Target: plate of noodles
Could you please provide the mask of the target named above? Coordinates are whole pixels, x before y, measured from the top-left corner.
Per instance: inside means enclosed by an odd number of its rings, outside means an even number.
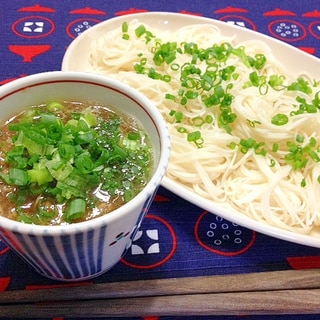
[[[170,164],[161,185],[194,204],[225,219],[264,234],[292,242],[320,248],[320,186],[320,90],[319,59],[281,41],[248,29],[207,18],[177,13],[150,12],[126,15],[110,19],[93,26],[75,39],[68,48],[62,61],[62,70],[94,72],[118,79],[139,90],[156,104],[168,124],[172,146]]]

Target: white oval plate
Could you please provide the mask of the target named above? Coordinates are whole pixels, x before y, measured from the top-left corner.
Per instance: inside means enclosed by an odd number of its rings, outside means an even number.
[[[120,27],[124,21],[128,22],[132,19],[139,19],[141,22],[163,30],[176,30],[181,27],[193,24],[211,24],[218,27],[223,35],[235,37],[235,42],[239,42],[253,39],[262,40],[272,48],[274,54],[281,63],[288,66],[290,73],[297,75],[306,72],[315,78],[319,78],[320,60],[315,57],[279,40],[275,39],[254,31],[215,20],[196,16],[175,13],[159,12],[149,12],[126,15],[110,19],[93,26],[75,39],[68,48],[63,59],[62,66],[62,71],[77,71],[94,72],[89,62],[89,49],[91,41],[111,30]],[[303,235],[288,231],[260,222],[254,220],[238,212],[225,209],[214,202],[203,198],[166,177],[162,180],[162,186],[186,200],[196,205],[225,219],[242,226],[273,237],[299,244],[320,248],[320,235]]]

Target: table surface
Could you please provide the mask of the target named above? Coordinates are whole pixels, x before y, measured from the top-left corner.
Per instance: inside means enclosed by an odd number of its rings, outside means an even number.
[[[87,28],[107,19],[120,15],[146,11],[166,11],[197,15],[216,19],[246,27],[282,40],[320,58],[320,15],[319,0],[278,0],[260,1],[238,0],[198,0],[194,1],[136,0],[121,1],[117,0],[66,1],[58,0],[22,0],[8,1],[0,0],[0,85],[20,77],[34,73],[52,70],[59,70],[65,50],[72,40]],[[90,281],[94,283],[146,279],[256,272],[293,269],[320,268],[319,249],[299,245],[270,237],[236,225],[189,203],[161,187],[142,225],[140,237],[134,241],[132,247],[122,260],[113,269],[101,276]],[[19,258],[0,240],[0,290],[33,289],[58,285],[55,281],[44,278],[36,273]],[[186,319],[240,319],[236,316],[216,317],[149,317],[142,315],[138,319],[151,320]],[[242,319],[298,319],[294,316],[241,316]],[[320,315],[299,315],[299,319],[320,319]],[[226,241],[224,235],[237,234]]]

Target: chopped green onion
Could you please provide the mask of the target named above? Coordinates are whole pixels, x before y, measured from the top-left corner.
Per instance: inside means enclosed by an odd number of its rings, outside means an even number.
[[[201,136],[201,132],[199,131],[195,131],[187,134],[187,138],[188,142],[192,142],[195,143],[198,148],[201,148],[203,144],[203,142],[204,142],[202,137]]]
[[[65,214],[65,217],[66,221],[71,222],[73,221],[81,218],[84,217],[84,216],[86,212],[86,204],[85,200],[81,198],[79,198],[72,200],[69,204],[69,206]]]
[[[274,74],[269,77],[268,84],[275,90],[283,90],[285,88],[284,83],[285,77],[282,75],[278,75]]]
[[[175,95],[174,95],[167,93],[166,92],[165,98],[171,100],[175,101],[176,99]]]
[[[14,168],[10,168],[9,173],[9,178],[10,184],[16,185],[19,186],[25,186],[28,182],[28,174],[25,170]]]
[[[255,59],[255,65],[254,65],[257,70],[261,70],[265,65],[267,60],[264,54],[256,54],[255,57],[256,61]]]
[[[204,123],[204,119],[201,117],[200,116],[193,118],[192,121],[194,125],[194,126],[199,127],[201,127]]]
[[[46,103],[48,111],[53,112],[59,110],[60,110],[60,111],[64,109],[64,105],[61,103],[57,101],[53,100]]]
[[[235,142],[231,142],[228,146],[230,149],[234,150],[236,148],[237,144]]]
[[[183,113],[180,111],[176,111],[172,110],[170,113],[170,115],[174,117],[176,123],[181,123],[183,119]]]
[[[122,31],[123,33],[127,33],[129,28],[128,24],[126,21],[122,23]]]
[[[43,185],[54,180],[52,176],[46,167],[42,167],[44,168],[32,169],[31,169],[27,171],[28,177],[28,182],[32,183],[36,183],[39,185]]]
[[[300,135],[297,135],[296,137],[296,141],[302,143],[304,141],[304,137]]]
[[[309,94],[313,93],[312,92],[312,90],[308,81],[302,78],[298,78],[297,81],[293,82],[292,84],[287,87],[287,90],[292,91],[299,91]]]
[[[180,69],[180,65],[176,63],[172,63],[170,67],[171,67],[171,70],[176,71],[178,71]]]
[[[276,163],[274,159],[270,159],[270,167],[274,167]]]
[[[289,120],[288,116],[284,114],[278,114],[274,116],[273,116],[271,120],[271,123],[275,125],[280,126],[287,124]]]
[[[205,122],[205,123],[209,124],[213,123],[214,120],[212,116],[208,114],[207,114],[204,120]]]
[[[144,34],[146,33],[146,29],[144,25],[140,24],[142,25],[140,25],[135,29],[135,33],[138,38],[139,38]]]
[[[183,127],[179,127],[178,129],[177,127],[177,131],[180,133],[187,133],[187,129]]]

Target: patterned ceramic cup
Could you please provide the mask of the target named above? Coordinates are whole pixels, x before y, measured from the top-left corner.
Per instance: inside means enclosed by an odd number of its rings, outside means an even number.
[[[118,263],[130,245],[151,203],[167,167],[170,151],[170,140],[166,124],[157,108],[144,96],[130,87],[120,82],[98,75],[79,72],[68,72],[54,71],[29,76],[10,82],[0,87],[0,123],[8,119],[13,115],[27,107],[45,102],[51,99],[74,101],[97,101],[105,105],[113,106],[136,117],[147,131],[154,149],[154,172],[149,182],[141,192],[130,201],[121,207],[106,215],[88,221],[61,226],[46,226],[32,225],[14,221],[0,216],[0,235],[7,244],[39,273],[52,279],[64,281],[84,280],[100,275]]]

